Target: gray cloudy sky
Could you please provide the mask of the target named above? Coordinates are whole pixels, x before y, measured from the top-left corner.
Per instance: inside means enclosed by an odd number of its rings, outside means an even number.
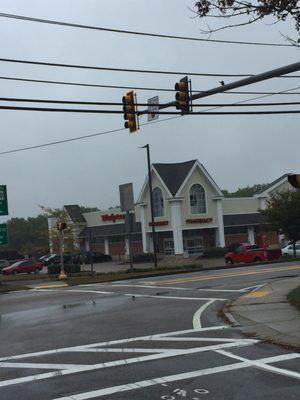
[[[118,203],[118,185],[132,180],[137,196],[146,174],[145,152],[137,147],[150,143],[153,162],[178,162],[198,158],[212,175],[221,188],[232,190],[240,186],[273,180],[285,172],[299,171],[300,124],[298,115],[264,116],[190,116],[143,127],[137,135],[130,135],[125,131],[80,141],[0,156],[0,183],[8,186],[10,217],[36,215],[39,211],[39,204],[55,207],[75,203],[105,208]],[[299,61],[299,50],[291,48],[246,46],[147,38],[39,24],[0,18],[0,39],[1,57],[114,67],[222,73],[257,73]],[[194,18],[188,7],[195,3],[190,0],[109,0],[13,0],[0,0],[0,12],[10,13],[114,28],[204,37],[199,31],[206,23]],[[123,123],[122,116],[77,114],[36,113],[16,111],[1,111],[1,151],[120,128]],[[177,76],[118,73],[0,63],[0,75],[41,79],[63,80],[90,83],[174,88]],[[0,80],[2,96],[74,100],[119,101],[125,91],[12,82]],[[295,34],[293,22],[272,25],[270,20],[253,26],[219,32],[213,38],[279,42],[285,42],[279,32],[291,35]],[[300,79],[275,79],[248,87],[244,90],[282,90],[300,86]],[[218,78],[192,77],[193,89],[203,90],[218,86]],[[202,102],[239,101],[253,96],[217,95]],[[270,96],[269,101],[296,101],[300,96]],[[144,101],[159,93],[138,91],[138,101]],[[160,93],[160,101],[172,101],[172,93]]]

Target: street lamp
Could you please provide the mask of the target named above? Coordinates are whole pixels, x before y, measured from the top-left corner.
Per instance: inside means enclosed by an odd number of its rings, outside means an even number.
[[[151,218],[152,231],[153,245],[153,246],[154,266],[157,267],[157,262],[156,243],[156,239],[155,228],[154,217],[153,198],[152,182],[151,171],[150,152],[149,144],[146,144],[146,145],[139,148],[143,149],[141,148],[146,148],[147,152],[148,175],[149,184],[150,198]]]

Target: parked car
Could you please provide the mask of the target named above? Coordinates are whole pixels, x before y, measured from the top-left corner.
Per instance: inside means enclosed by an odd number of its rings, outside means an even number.
[[[11,264],[6,260],[0,259],[0,272],[1,272],[3,268],[7,267]]]
[[[109,255],[104,254],[99,252],[91,252],[92,256],[92,261],[98,263],[99,263],[112,260],[112,257]],[[91,263],[90,262],[90,252],[88,251],[83,254],[83,260],[85,264]]]
[[[30,272],[38,273],[43,269],[43,265],[40,261],[30,260],[26,260],[19,261],[9,266],[2,269],[2,274],[7,275],[12,275],[20,273],[32,273]]]
[[[64,265],[65,264],[81,264],[82,260],[82,258],[80,254],[74,253],[65,253],[63,256]],[[43,265],[47,266],[49,265],[56,264],[60,264],[61,260],[61,258],[60,254],[52,254],[43,260]]]
[[[290,244],[289,245],[285,247],[282,249],[282,253],[283,255],[287,255],[294,256],[294,251],[293,246],[294,245]],[[300,244],[296,244],[296,256],[299,257],[300,257]]]
[[[256,245],[252,245],[245,243],[243,243],[233,251],[225,254],[225,260],[227,264],[242,263],[249,263],[274,260],[279,258],[282,254],[280,249],[273,249],[261,248]]]

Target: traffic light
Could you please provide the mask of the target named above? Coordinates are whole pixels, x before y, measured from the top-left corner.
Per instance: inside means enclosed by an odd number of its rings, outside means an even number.
[[[124,126],[125,128],[130,130],[130,133],[136,132],[139,128],[138,124],[138,120],[136,112],[137,112],[137,108],[135,102],[135,95],[133,91],[130,91],[122,98],[124,115],[124,119],[125,121]]]
[[[176,100],[176,109],[181,110],[182,115],[187,114],[190,112],[190,100],[189,91],[190,93],[189,86],[189,80],[187,76],[183,78],[180,81],[175,84],[175,90],[177,91],[175,96]]]
[[[62,231],[66,229],[67,227],[67,223],[63,222],[61,222],[57,224],[57,229],[60,231]]]
[[[296,188],[300,188],[300,174],[291,174],[288,176],[288,180],[291,185]]]

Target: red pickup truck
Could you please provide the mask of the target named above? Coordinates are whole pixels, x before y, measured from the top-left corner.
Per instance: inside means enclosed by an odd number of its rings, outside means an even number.
[[[227,264],[242,263],[252,263],[264,261],[269,261],[277,259],[281,256],[281,249],[271,249],[261,248],[256,245],[251,245],[246,243],[242,243],[233,251],[225,254],[225,260]]]

